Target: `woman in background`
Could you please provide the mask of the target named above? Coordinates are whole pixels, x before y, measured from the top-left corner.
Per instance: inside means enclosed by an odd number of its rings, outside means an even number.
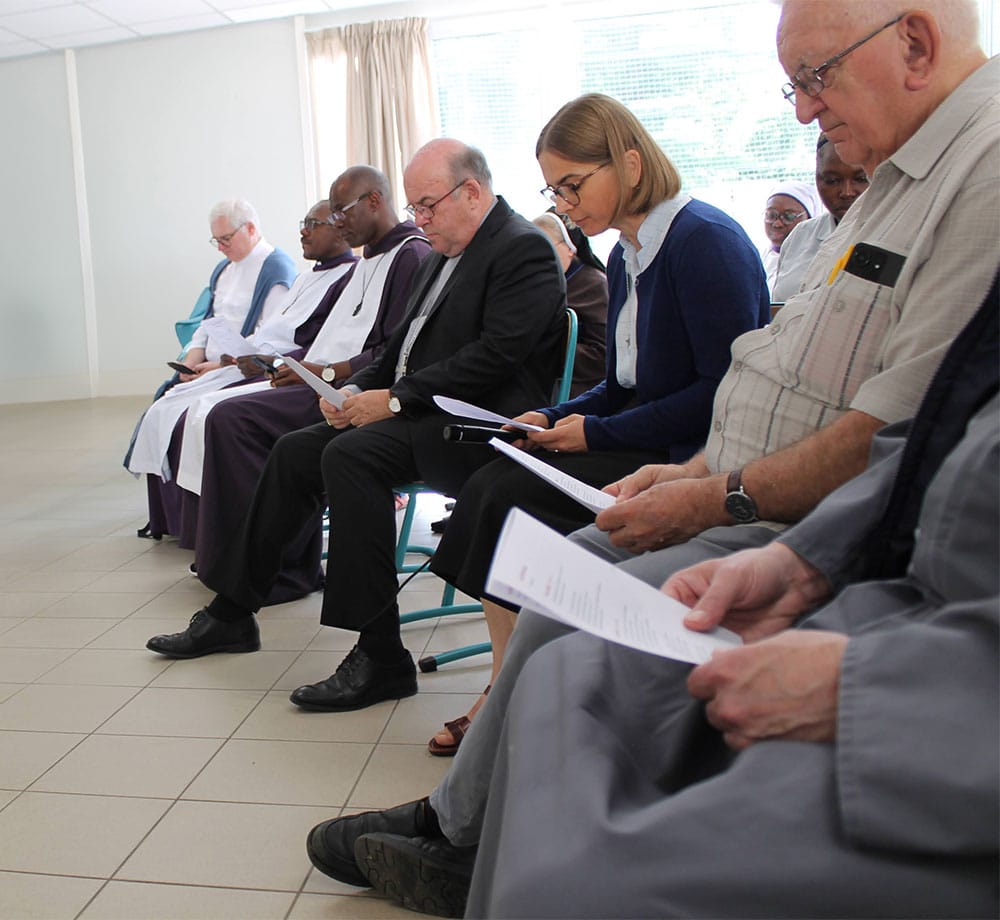
[[[830,236],[855,200],[868,188],[869,180],[862,167],[845,164],[837,154],[834,145],[828,142],[825,134],[820,134],[817,144],[816,165],[816,188],[825,210],[822,214],[796,224],[786,238],[781,248],[776,277],[771,289],[773,303],[782,303],[798,292],[802,277],[823,241]]]
[[[769,290],[773,288],[777,273],[780,251],[785,240],[797,224],[820,214],[822,210],[822,205],[815,187],[809,183],[797,181],[785,181],[774,187],[768,197],[764,214],[764,229],[768,242],[761,255],[766,273]]]
[[[574,227],[581,240],[573,241],[567,221],[553,209],[538,216],[533,221],[551,240],[566,276],[567,305],[575,311],[578,319],[578,335],[570,396],[576,397],[604,379],[606,351],[606,325],[608,305],[608,288],[605,267],[593,253],[586,237]]]

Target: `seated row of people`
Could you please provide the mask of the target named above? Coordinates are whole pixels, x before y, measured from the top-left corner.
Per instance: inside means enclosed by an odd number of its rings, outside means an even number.
[[[329,425],[288,434],[271,451],[247,513],[228,530],[197,541],[198,578],[220,593],[185,633],[150,640],[151,649],[180,657],[260,647],[253,615],[262,605],[283,600],[299,559],[306,569],[294,583],[299,594],[317,587],[319,547],[305,545],[326,502],[331,507],[327,583],[322,622],[358,629],[358,646],[329,679],[296,690],[292,700],[308,708],[339,710],[416,692],[413,665],[399,635],[391,517],[383,519],[378,502],[391,485],[417,478],[457,495],[472,472],[494,457],[490,447],[456,449],[440,439],[446,417],[433,408],[432,396],[445,395],[491,404],[504,394],[487,391],[490,365],[506,372],[505,414],[522,416],[525,409],[546,405],[553,368],[518,372],[519,343],[546,317],[543,309],[521,319],[508,303],[512,282],[464,249],[491,224],[481,216],[501,208],[488,192],[485,165],[469,166],[470,149],[443,142],[419,152],[406,171],[406,186],[431,187],[439,200],[413,208],[432,246],[450,260],[427,271],[438,271],[407,329],[397,331],[383,359],[349,380],[346,388],[360,390],[340,412],[321,402]],[[768,296],[760,260],[741,227],[717,209],[682,194],[676,170],[624,105],[594,94],[578,101],[563,123],[584,123],[575,147],[539,145],[538,157],[550,196],[587,234],[617,227],[624,238],[611,257],[608,374],[600,384],[539,419],[552,430],[536,434],[551,461],[601,486],[646,462],[688,459],[706,438],[714,391],[727,366],[731,341],[768,320]],[[455,333],[442,325],[462,271],[479,282],[484,308],[477,312],[468,294],[454,306],[475,346],[463,362],[461,353],[440,357],[425,368],[404,372],[425,341]],[[532,232],[546,259],[533,286],[536,300],[555,274],[563,304],[564,273],[548,243]],[[420,384],[410,404],[393,420],[390,402]],[[575,506],[564,513],[566,532],[586,521]],[[231,463],[238,463],[241,438],[233,431],[222,443],[233,445]],[[484,539],[479,568],[485,569],[492,546]],[[443,274],[460,257],[454,280]],[[221,477],[234,475],[225,465],[214,463]],[[202,503],[207,493],[207,466],[202,475]],[[525,475],[521,496],[536,485]],[[516,278],[532,266],[524,257]],[[242,510],[246,505],[229,500],[224,506]],[[619,140],[608,128],[620,124]]]
[[[738,335],[704,422],[704,451],[631,470],[606,487],[617,501],[572,539],[652,585],[694,562],[711,562],[671,583],[675,595],[708,606],[688,624],[706,629],[725,618],[749,643],[695,671],[581,636],[531,611],[521,612],[502,668],[445,781],[426,801],[320,824],[308,835],[308,855],[319,869],[350,884],[371,884],[413,906],[454,913],[468,905],[471,916],[861,913],[865,898],[877,899],[879,913],[989,913],[995,910],[995,770],[988,766],[956,789],[943,765],[953,744],[991,765],[996,743],[970,743],[965,713],[995,729],[996,569],[985,560],[996,552],[995,293],[961,339],[920,418],[925,440],[905,453],[875,431],[915,414],[949,344],[973,316],[997,270],[989,229],[1000,217],[996,74],[964,29],[940,29],[937,8],[900,14],[859,37],[845,0],[785,0],[778,46],[800,119],[827,118],[839,154],[874,176],[863,209],[848,211],[773,324]],[[400,641],[393,561],[392,484],[420,477],[449,492],[473,480],[490,456],[475,448],[446,452],[439,431],[453,418],[431,408],[433,394],[456,396],[510,414],[545,405],[543,379],[559,351],[564,279],[552,250],[494,197],[482,157],[455,141],[436,141],[419,151],[405,172],[409,205],[435,250],[418,271],[410,311],[380,360],[347,382],[342,409],[321,401],[322,423],[281,438],[266,462],[247,514],[217,569],[199,575],[219,593],[183,633],[151,638],[149,648],[177,658],[259,648],[255,615],[279,575],[284,550],[327,499],[331,507],[330,565],[322,618],[359,631],[359,643],[331,677],[292,694],[303,708],[343,711],[416,692],[414,668]],[[591,94],[563,107],[543,130],[536,153],[555,206],[587,232],[618,226],[623,241],[610,260],[609,374],[579,401],[600,398],[611,411],[565,420],[541,411],[543,449],[565,434],[580,454],[655,400],[640,397],[643,298],[673,257],[674,234],[700,216],[721,235],[729,219],[649,189],[662,179],[641,125],[615,101]],[[881,759],[898,766],[927,730],[908,702],[910,690],[948,715],[937,744],[917,761],[914,780],[903,789],[904,827]],[[739,549],[767,547],[779,532],[864,468],[874,440],[874,468],[777,545],[723,568],[714,561]],[[875,585],[820,614],[815,629],[783,633],[845,581],[875,577]],[[836,88],[828,89],[815,62],[842,43]],[[946,693],[926,684],[926,662],[941,638],[953,652],[931,669]],[[871,806],[858,806],[846,770],[881,807],[869,832]],[[973,527],[970,537],[954,527],[949,496]],[[929,781],[943,805],[928,817],[924,784]],[[818,712],[798,699],[802,683],[820,695]],[[963,821],[944,844],[937,840],[958,808]],[[904,742],[886,748],[894,725],[903,726]],[[886,48],[862,47],[884,33]],[[723,271],[714,263],[701,288]],[[766,591],[751,576],[768,572]]]
[[[987,62],[976,41],[975,4],[942,0],[902,14],[875,5],[860,22],[853,0],[784,0],[777,45],[798,117],[825,121],[843,162],[862,164],[873,181],[860,206],[846,212],[773,324],[736,339],[729,368],[717,391],[705,449],[687,462],[646,466],[606,487],[617,500],[573,540],[694,608],[685,621],[693,630],[728,625],[746,642],[694,668],[579,633],[537,612],[522,610],[499,673],[445,780],[424,800],[317,824],[307,837],[307,854],[319,870],[350,885],[370,885],[414,910],[467,917],[748,916],[995,916],[997,912],[998,632],[998,309],[995,229],[1000,218],[1000,61]],[[603,210],[592,186],[607,164],[560,144],[565,167],[544,175],[554,190],[569,185],[575,200],[556,205],[586,229]],[[556,115],[572,119],[581,100]]]

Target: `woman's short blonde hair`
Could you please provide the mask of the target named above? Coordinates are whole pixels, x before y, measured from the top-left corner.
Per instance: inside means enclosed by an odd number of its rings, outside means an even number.
[[[615,216],[645,214],[662,201],[675,197],[681,189],[681,179],[675,167],[642,124],[626,106],[611,97],[594,93],[581,96],[563,106],[542,129],[536,144],[536,159],[542,152],[550,151],[567,159],[587,163],[609,163],[617,176],[620,191]],[[627,179],[625,153],[634,149],[642,162],[639,183],[632,189]]]

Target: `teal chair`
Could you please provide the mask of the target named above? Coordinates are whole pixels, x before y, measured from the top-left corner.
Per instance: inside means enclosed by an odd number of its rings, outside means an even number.
[[[206,287],[201,294],[187,319],[175,322],[175,334],[182,348],[181,356],[182,358],[192,337],[194,332],[205,317],[212,300],[212,292],[210,287]]]
[[[394,490],[409,497],[399,532],[396,549],[396,566],[399,573],[408,573],[419,571],[427,562],[406,562],[406,555],[414,554],[430,558],[434,553],[434,547],[410,543],[410,535],[416,512],[417,499],[420,494],[436,491],[422,483],[412,483]],[[455,604],[455,587],[445,582],[440,605],[407,613],[400,616],[401,625],[438,617],[483,611],[481,602]],[[556,383],[553,403],[559,403],[569,399],[578,337],[578,319],[574,310],[567,308],[567,342],[561,376]],[[440,665],[492,651],[491,644],[485,641],[419,659],[418,664],[422,673],[435,672]]]

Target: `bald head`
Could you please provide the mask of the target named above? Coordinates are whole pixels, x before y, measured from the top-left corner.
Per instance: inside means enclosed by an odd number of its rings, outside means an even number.
[[[377,244],[387,232],[397,225],[398,220],[387,177],[382,172],[368,165],[357,165],[349,168],[336,178],[330,188],[329,204],[337,226],[348,244],[356,249]]]
[[[482,188],[492,193],[492,177],[484,155],[476,148],[452,138],[440,138],[431,141],[419,148],[406,168],[406,173],[415,170],[428,174],[432,173],[447,179],[454,185],[466,178],[476,180]]]
[[[404,171],[404,186],[409,204],[415,211],[415,222],[422,228],[436,251],[448,256],[459,255],[472,239],[495,200],[490,172],[484,156],[478,149],[451,138],[440,138],[427,143],[417,151]]]
[[[898,150],[919,128],[943,100],[986,59],[977,43],[978,21],[974,0],[928,0],[918,9],[907,13],[897,0],[872,0],[863,4],[854,0],[784,0],[778,32],[778,53],[782,66],[795,84],[797,74],[807,74],[859,42],[859,46],[819,73],[823,89],[814,97],[800,90],[795,93],[796,115],[803,124],[817,120],[845,163],[863,166],[870,175],[879,164]]]

